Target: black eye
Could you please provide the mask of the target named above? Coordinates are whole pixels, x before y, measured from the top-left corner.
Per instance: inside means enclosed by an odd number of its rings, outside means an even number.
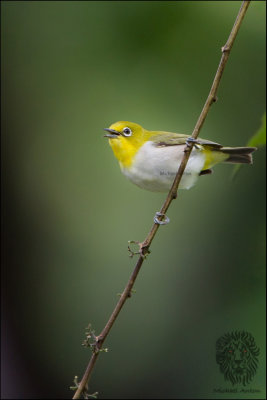
[[[129,127],[125,127],[123,130],[124,137],[125,136],[131,136],[132,134],[132,132],[130,128]]]

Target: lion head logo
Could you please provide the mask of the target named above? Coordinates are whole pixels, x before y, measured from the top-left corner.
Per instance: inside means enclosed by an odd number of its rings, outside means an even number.
[[[227,333],[219,338],[216,343],[216,362],[220,365],[220,370],[224,375],[224,379],[231,382],[233,385],[237,384],[241,384],[245,385],[249,384],[255,375],[258,364],[259,349],[256,345],[254,338],[250,333],[243,331],[235,331],[237,332]]]

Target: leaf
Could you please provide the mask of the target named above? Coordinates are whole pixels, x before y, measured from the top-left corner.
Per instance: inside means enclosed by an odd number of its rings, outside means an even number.
[[[251,138],[247,144],[247,146],[252,147],[260,147],[264,145],[266,145],[266,114],[265,112],[262,118],[262,122],[261,126],[258,130]]]
[[[250,139],[247,143],[247,146],[250,147],[256,147],[258,148],[263,146],[266,145],[266,112],[265,112],[262,117],[262,122],[260,127],[257,131]],[[231,177],[232,181],[234,179],[241,166],[241,164],[236,164],[233,169],[233,171]]]

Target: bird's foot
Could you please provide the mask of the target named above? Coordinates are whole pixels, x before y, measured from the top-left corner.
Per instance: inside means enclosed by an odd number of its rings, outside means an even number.
[[[199,143],[198,142],[196,138],[195,140],[193,137],[188,137],[186,140],[186,144],[188,145],[192,143],[195,144]]]

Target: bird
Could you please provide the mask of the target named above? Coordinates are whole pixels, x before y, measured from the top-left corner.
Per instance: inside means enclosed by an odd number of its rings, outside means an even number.
[[[231,163],[252,164],[252,153],[258,148],[254,147],[225,147],[215,142],[200,138],[194,139],[189,135],[162,131],[148,130],[144,128],[139,124],[127,121],[119,121],[114,123],[108,128],[103,128],[107,132],[104,136],[108,138],[109,142],[114,154],[118,161],[122,172],[130,181],[139,187],[154,192],[168,192],[172,185],[183,157],[185,148],[190,141],[193,142],[193,148],[179,186],[179,189],[189,189],[194,186],[199,176],[212,173],[212,168],[215,164],[222,163]]]

